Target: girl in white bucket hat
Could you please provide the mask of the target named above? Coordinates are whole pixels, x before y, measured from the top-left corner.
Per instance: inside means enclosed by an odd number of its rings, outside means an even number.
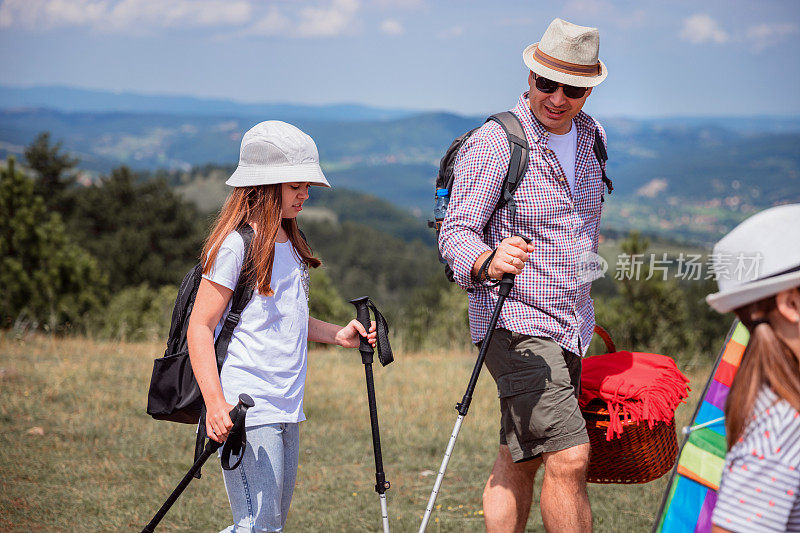
[[[308,340],[356,348],[361,334],[375,344],[374,324],[369,334],[356,319],[343,327],[308,316],[309,268],[321,265],[300,233],[296,220],[312,185],[330,186],[320,167],[317,148],[311,137],[286,122],[268,121],[257,124],[243,136],[238,167],[226,183],[234,188],[222,208],[202,251],[203,273],[187,332],[191,364],[206,404],[206,432],[213,441],[224,442],[232,425],[229,415],[239,393],[248,393],[256,403],[247,413],[247,447],[239,468],[223,473],[234,522],[227,530],[283,531],[292,496],[299,456],[299,422],[304,421],[303,404]],[[217,371],[214,340],[224,321],[241,274],[253,282],[254,294],[242,311],[240,320],[233,333],[221,371]],[[252,235],[247,255],[242,229],[245,235]]]
[[[728,452],[713,517],[716,531],[800,531],[800,203],[772,208],[748,218],[714,246],[713,261],[720,291],[707,297],[709,304],[719,312],[733,311],[750,332],[750,339],[726,401],[725,418]]]

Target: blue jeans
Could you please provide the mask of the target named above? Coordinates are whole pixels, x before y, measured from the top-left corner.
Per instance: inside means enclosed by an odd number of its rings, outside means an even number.
[[[246,428],[247,446],[242,462],[236,469],[229,471],[223,470],[225,484],[235,524],[222,531],[231,533],[242,532],[282,532],[288,513],[294,488],[299,456],[299,423],[274,423]]]

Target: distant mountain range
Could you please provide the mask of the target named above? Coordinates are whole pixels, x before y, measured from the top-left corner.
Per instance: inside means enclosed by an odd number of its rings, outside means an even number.
[[[191,176],[180,185],[197,199],[207,196],[191,180],[205,181],[203,187],[213,187],[212,181],[188,170],[199,165],[236,165],[242,133],[264,118],[281,118],[296,124],[316,140],[325,171],[335,186],[364,192],[411,211],[417,217],[428,217],[437,162],[454,137],[482,123],[485,117],[467,117],[444,113],[420,113],[355,106],[306,106],[256,105],[178,97],[156,97],[92,92],[63,88],[13,89],[0,87],[0,157],[21,153],[40,131],[48,131],[79,159],[89,178],[123,164],[139,170],[171,169]],[[603,216],[617,228],[637,228],[706,242],[756,209],[783,202],[800,202],[800,117],[692,117],[644,120],[601,118],[609,137],[609,173],[617,189],[607,201]],[[41,102],[46,95],[55,95],[47,107],[23,107],[16,104]],[[109,109],[128,105],[125,111]]]
[[[231,100],[165,95],[152,95],[124,92],[111,92],[60,86],[45,86],[23,87],[0,86],[0,108],[6,109],[33,108],[46,108],[72,112],[112,112],[159,113],[216,116],[265,117],[278,120],[301,119],[348,121],[361,120],[385,120],[397,118],[415,113],[414,111],[366,106],[358,104],[306,105],[283,103],[244,103]]]

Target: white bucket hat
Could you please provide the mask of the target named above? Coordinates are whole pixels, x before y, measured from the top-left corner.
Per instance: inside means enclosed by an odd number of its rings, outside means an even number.
[[[557,18],[552,21],[539,42],[528,46],[523,52],[523,59],[527,67],[536,74],[557,82],[578,87],[593,87],[600,84],[607,76],[607,70],[604,63],[599,60],[599,29],[579,26]]]
[[[241,144],[238,168],[226,182],[228,186],[239,187],[252,186],[292,182],[309,182],[314,185],[330,186],[320,167],[317,147],[312,138],[293,125],[280,121],[264,121],[254,126],[244,134]]]
[[[707,296],[706,300],[709,305],[720,313],[725,313],[794,287],[800,287],[800,204],[792,204],[767,209],[745,220],[715,245],[713,251],[712,262],[717,278],[719,292]]]

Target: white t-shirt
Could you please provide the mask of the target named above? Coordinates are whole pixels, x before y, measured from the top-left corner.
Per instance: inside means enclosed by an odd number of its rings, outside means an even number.
[[[574,190],[575,184],[575,173],[577,146],[577,130],[573,123],[568,133],[560,135],[549,133],[548,147],[552,149],[565,173],[568,184],[569,184],[570,192]]]
[[[276,243],[271,282],[274,296],[266,297],[255,291],[252,298],[243,310],[240,322],[234,330],[220,376],[226,402],[236,405],[239,393],[248,393],[256,404],[247,412],[247,426],[286,422],[295,423],[305,420],[303,401],[306,374],[308,323],[309,318],[307,297],[303,279],[307,271],[290,242]],[[224,240],[212,269],[204,278],[233,290],[240,274],[244,252],[244,241],[237,232],[233,232]],[[221,329],[227,310],[215,331],[215,339]]]

